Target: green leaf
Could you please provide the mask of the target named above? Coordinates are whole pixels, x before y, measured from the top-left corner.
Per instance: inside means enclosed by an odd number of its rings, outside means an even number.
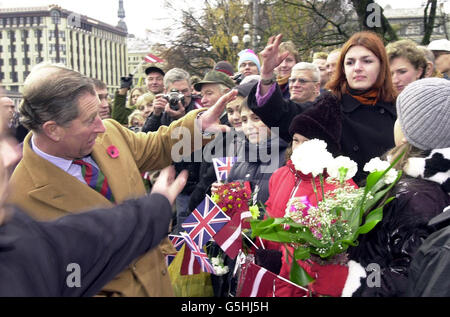
[[[312,282],[316,281],[295,261],[292,261],[292,264],[290,274],[290,280],[295,283],[301,286],[305,287]]]
[[[305,260],[309,258],[310,258],[310,252],[309,248],[299,247],[301,248],[297,248],[294,252],[294,256],[295,260]]]
[[[383,215],[383,207],[380,207],[372,211],[367,215],[366,220],[363,226],[360,227],[356,233],[357,235],[361,234],[365,234],[372,230],[382,219]]]

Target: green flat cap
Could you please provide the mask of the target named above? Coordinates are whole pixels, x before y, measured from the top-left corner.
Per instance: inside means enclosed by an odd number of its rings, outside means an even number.
[[[203,80],[195,84],[194,87],[197,91],[201,91],[202,85],[205,84],[222,84],[226,86],[231,89],[235,86],[235,82],[226,74],[222,72],[213,70],[207,73],[203,79]]]

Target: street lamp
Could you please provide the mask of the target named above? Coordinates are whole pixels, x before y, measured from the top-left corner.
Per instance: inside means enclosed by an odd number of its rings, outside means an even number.
[[[249,43],[250,43],[252,38],[250,34],[250,27],[251,27],[249,23],[245,23],[243,26],[244,32],[244,36],[243,34],[242,40],[245,46],[247,47]],[[238,46],[240,40],[238,36],[237,35],[233,35],[231,39],[234,46],[237,47],[237,44]]]

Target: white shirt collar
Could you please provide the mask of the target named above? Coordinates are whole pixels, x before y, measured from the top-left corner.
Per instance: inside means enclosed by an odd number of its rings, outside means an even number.
[[[38,155],[44,159],[55,165],[67,173],[73,162],[72,160],[69,160],[54,156],[53,156],[42,151],[37,147],[34,141],[34,134],[31,138],[31,143],[33,151]]]

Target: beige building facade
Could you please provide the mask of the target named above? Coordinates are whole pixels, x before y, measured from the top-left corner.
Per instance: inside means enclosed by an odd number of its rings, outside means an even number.
[[[120,86],[120,77],[126,75],[128,70],[127,32],[122,29],[61,8],[57,6],[45,6],[47,7],[13,8],[0,9],[0,83],[4,88],[13,92],[21,92],[24,81],[33,66],[41,62],[61,63],[87,76],[99,79],[105,82],[111,93]]]

